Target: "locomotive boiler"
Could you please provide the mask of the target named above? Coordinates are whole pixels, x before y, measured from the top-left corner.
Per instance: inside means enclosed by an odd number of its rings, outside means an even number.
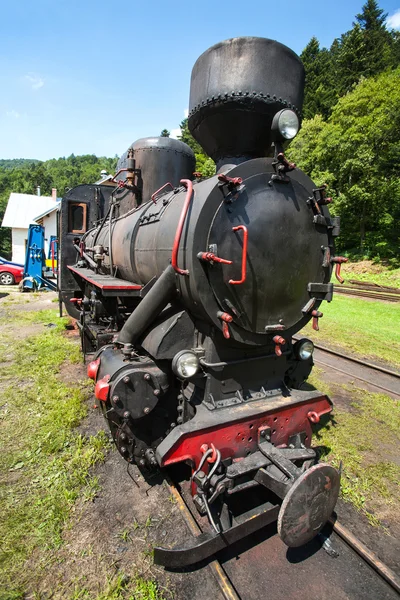
[[[288,547],[304,544],[319,532],[333,511],[339,493],[340,473],[330,465],[318,462],[317,451],[311,447],[312,429],[333,407],[328,397],[304,384],[313,366],[313,343],[303,338],[293,343],[293,337],[311,318],[317,330],[322,300],[332,301],[331,269],[343,261],[334,254],[334,238],[339,234],[339,219],[329,214],[325,187],[319,188],[285,156],[285,145],[297,134],[300,125],[305,73],[299,57],[280,43],[265,38],[243,37],[220,42],[200,56],[192,71],[188,125],[192,135],[216,163],[217,175],[204,180],[195,170],[195,158],[190,148],[181,141],[167,138],[147,138],[136,141],[120,159],[114,178],[70,190],[63,200],[61,215],[61,272],[60,295],[71,315],[78,319],[84,353],[93,353],[87,373],[95,381],[95,395],[109,424],[116,446],[125,460],[138,466],[145,475],[157,469],[189,470],[193,505],[210,522],[210,532],[172,549],[156,548],[155,561],[171,566],[194,563],[276,519],[279,534]]]

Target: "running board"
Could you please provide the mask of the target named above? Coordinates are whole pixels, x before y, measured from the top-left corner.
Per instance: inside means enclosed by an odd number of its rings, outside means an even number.
[[[177,545],[172,548],[154,547],[154,563],[160,565],[170,568],[178,568],[187,566],[209,558],[217,552],[229,546],[277,520],[280,507],[267,502],[237,517],[233,526],[220,534],[203,532],[198,536],[189,538],[182,544]]]

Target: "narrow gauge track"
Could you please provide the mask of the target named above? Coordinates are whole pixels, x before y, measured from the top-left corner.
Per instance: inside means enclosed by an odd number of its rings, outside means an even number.
[[[333,598],[361,600],[381,598],[381,600],[397,598],[400,593],[400,578],[366,547],[346,528],[333,516],[330,521],[330,528],[327,553],[322,547],[327,538],[323,534],[302,548],[287,549],[276,533],[275,524],[268,526],[229,548],[218,553],[218,559],[214,558],[206,565],[215,579],[224,600],[258,600],[268,586],[276,600],[298,598],[298,590],[303,589],[307,595],[323,600]],[[169,479],[165,481],[170,493],[174,498],[191,534],[196,537],[206,528],[200,517],[196,518],[185,498],[186,494],[180,492],[177,486]]]
[[[372,363],[353,357],[319,344],[313,344],[316,350],[314,353],[314,362],[327,368],[332,369],[355,379],[375,388],[380,391],[387,393],[395,397],[400,397],[400,373]],[[297,335],[292,340],[300,339]]]
[[[363,298],[374,299],[379,301],[392,302],[400,302],[400,294],[396,292],[379,291],[379,289],[375,290],[370,288],[355,287],[334,285],[334,292],[339,294],[343,294],[361,297]]]

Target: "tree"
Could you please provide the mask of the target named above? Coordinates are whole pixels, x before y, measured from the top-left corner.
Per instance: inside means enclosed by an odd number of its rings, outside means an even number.
[[[333,78],[333,66],[331,53],[326,48],[320,49],[319,43],[315,35],[310,41],[303,51],[300,56],[304,65],[306,74],[305,83],[305,90],[303,112],[304,118],[310,118],[317,114],[321,114],[326,117],[330,115],[331,109],[337,100]]]
[[[161,137],[170,137],[170,131],[166,130],[168,129],[163,129],[160,134]]]
[[[202,148],[198,142],[194,139],[189,130],[188,125],[188,119],[186,118],[180,123],[181,134],[179,137],[179,139],[188,145],[192,149],[195,154],[196,160],[196,171],[202,173],[203,177],[209,177],[215,174],[215,165],[214,161],[205,154]]]
[[[334,108],[331,116],[326,123],[319,117],[304,122],[303,128],[290,146],[289,156],[319,184],[326,181],[330,187],[329,193],[334,199],[333,212],[341,215],[342,223],[342,233],[338,240],[338,249],[359,255],[400,261],[400,232],[398,226],[400,219],[400,182],[398,176],[400,168],[400,68],[361,81],[352,91],[340,99]]]
[[[378,7],[376,0],[369,0],[363,5],[361,13],[356,15],[356,25],[359,25],[363,33],[365,54],[365,64],[363,74],[365,76],[376,75],[388,67],[393,65],[392,58],[392,41],[390,32],[386,28],[386,23],[387,13]]]
[[[351,90],[361,79],[376,75],[389,68],[396,68],[400,63],[400,33],[386,30],[386,15],[375,0],[368,0],[363,6],[361,13],[357,14],[352,29],[343,34],[333,42],[329,50],[320,47],[317,38],[313,37],[302,52],[301,57],[305,66],[306,76],[305,97],[303,111],[305,118],[311,118],[318,113],[328,119],[333,107],[339,98]]]
[[[195,154],[203,154],[205,155],[203,150],[199,143],[194,139],[189,130],[188,125],[188,118],[185,118],[180,124],[181,134],[179,137],[179,139],[188,145],[192,149]]]
[[[102,157],[98,158],[94,155],[77,156],[73,155],[67,158],[54,159],[43,162],[35,160],[18,159],[14,161],[10,160],[0,162],[0,224],[2,220],[11,191],[30,194],[36,194],[37,186],[40,186],[42,195],[50,195],[53,187],[57,188],[57,194],[60,198],[65,194],[66,190],[80,183],[92,183],[99,179],[101,170],[105,169],[110,173],[115,172],[118,157],[110,158]],[[11,251],[11,230],[0,227],[0,255],[10,257]]]

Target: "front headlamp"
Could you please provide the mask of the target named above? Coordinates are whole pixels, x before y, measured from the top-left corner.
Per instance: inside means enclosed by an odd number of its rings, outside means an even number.
[[[299,130],[300,125],[298,116],[293,110],[287,109],[283,109],[277,113],[274,117],[272,124],[272,131],[276,140],[279,137],[284,140],[290,140],[294,138],[297,134]]]
[[[314,345],[312,341],[307,339],[302,339],[297,342],[294,347],[295,355],[296,353],[297,358],[304,361],[308,360],[312,357],[314,350]]]
[[[176,354],[173,359],[172,364],[172,369],[176,376],[182,379],[189,379],[195,375],[199,371],[200,367],[200,363],[198,358],[194,352],[189,350],[183,350]]]

